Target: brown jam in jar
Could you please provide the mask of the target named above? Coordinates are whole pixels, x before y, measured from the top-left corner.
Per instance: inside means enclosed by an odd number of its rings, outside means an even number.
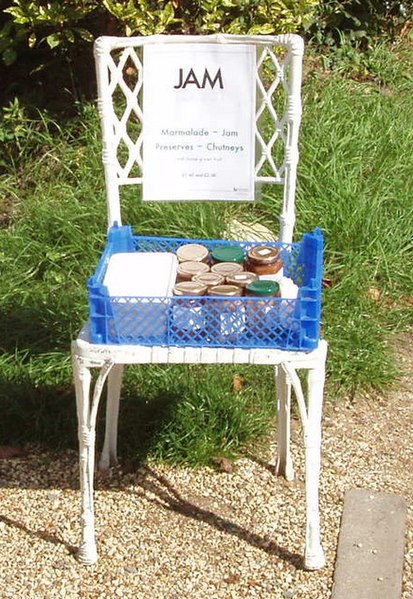
[[[264,275],[273,275],[279,272],[283,265],[278,248],[271,246],[261,245],[252,247],[248,252],[248,261],[247,265],[249,270],[259,276]]]

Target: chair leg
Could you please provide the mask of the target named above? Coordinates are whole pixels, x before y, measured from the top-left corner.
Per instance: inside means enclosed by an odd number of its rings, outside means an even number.
[[[293,464],[290,447],[291,429],[291,383],[284,369],[276,366],[277,412],[277,428],[278,450],[278,456],[276,466],[276,474],[285,478],[290,481],[294,479],[294,473]]]
[[[82,529],[82,542],[77,553],[78,560],[85,564],[92,564],[97,561],[97,555],[94,526],[93,487],[94,463],[95,426],[90,421],[90,401],[91,373],[90,368],[86,367],[80,357],[74,356],[73,361],[74,380],[75,384],[78,422],[79,454],[80,478],[80,485],[82,500],[82,511],[81,515]]]
[[[320,541],[319,487],[321,453],[321,425],[323,394],[325,375],[325,362],[308,371],[308,417],[305,438],[306,504],[307,517],[306,532],[305,568],[311,570],[322,568],[325,564],[325,556]]]
[[[106,424],[104,442],[99,464],[99,469],[103,471],[107,470],[111,466],[117,464],[117,445],[118,427],[119,405],[123,371],[123,364],[115,364],[108,376],[108,383],[106,413]]]

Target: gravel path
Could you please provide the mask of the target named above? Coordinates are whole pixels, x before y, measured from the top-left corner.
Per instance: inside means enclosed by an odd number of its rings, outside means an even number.
[[[322,540],[329,564],[319,572],[306,572],[300,568],[304,537],[303,456],[300,425],[294,420],[293,448],[297,478],[292,484],[274,476],[270,464],[243,458],[234,464],[231,472],[218,472],[211,469],[194,470],[148,466],[131,473],[113,470],[107,476],[97,475],[96,508],[99,562],[89,567],[79,565],[72,555],[80,533],[77,453],[67,452],[57,455],[35,451],[28,456],[0,461],[0,597],[5,598],[82,598],[119,597],[145,599],[263,598],[268,599],[322,599],[330,597],[343,497],[346,489],[360,487],[397,493],[405,497],[409,507],[403,599],[413,598],[413,545],[412,522],[413,476],[412,358],[408,341],[402,351],[406,374],[399,389],[383,397],[363,397],[352,403],[325,406],[323,430],[323,463],[321,485]]]

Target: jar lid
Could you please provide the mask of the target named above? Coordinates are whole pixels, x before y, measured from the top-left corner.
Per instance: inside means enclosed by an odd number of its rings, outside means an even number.
[[[276,296],[279,292],[279,285],[275,281],[265,280],[256,280],[247,285],[246,289],[250,293],[254,295],[261,296]]]
[[[230,262],[239,263],[243,262],[246,256],[245,252],[240,246],[232,245],[224,245],[220,246],[215,246],[212,251],[212,258],[218,262]]]
[[[201,296],[206,294],[207,288],[206,286],[194,281],[186,281],[175,284],[173,291],[174,296]]]
[[[220,262],[215,264],[211,267],[211,271],[219,274],[225,277],[230,276],[239,272],[243,272],[243,268],[242,264],[229,262]]]
[[[243,288],[252,282],[257,280],[258,276],[254,273],[245,271],[243,271],[226,277],[226,282],[229,284],[236,285]]]
[[[194,243],[186,244],[179,247],[176,252],[177,257],[179,262],[194,261],[201,262],[207,259],[209,252],[207,248],[203,245]]]
[[[272,246],[261,245],[250,248],[248,252],[248,258],[253,261],[257,262],[261,264],[266,264],[274,262],[279,259],[279,249]]]
[[[211,287],[208,291],[209,295],[218,296],[239,296],[242,294],[242,290],[240,287],[233,285],[227,285],[218,285]]]
[[[193,281],[200,283],[209,287],[222,284],[226,281],[224,277],[218,273],[212,272],[206,272],[204,273],[198,274],[194,276]]]
[[[202,262],[192,261],[188,261],[179,264],[177,268],[177,274],[182,277],[187,277],[191,278],[196,275],[203,273],[207,273],[209,270],[209,266]]]

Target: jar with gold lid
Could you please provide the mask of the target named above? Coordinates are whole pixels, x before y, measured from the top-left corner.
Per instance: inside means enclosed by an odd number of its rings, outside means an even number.
[[[206,285],[208,289],[214,286],[224,284],[225,280],[224,276],[220,275],[219,273],[211,272],[201,273],[197,274],[193,277],[193,281]]]
[[[232,346],[236,344],[239,337],[245,330],[245,311],[241,297],[243,289],[235,285],[222,284],[210,288],[208,294],[215,299],[209,299],[205,302],[208,307],[208,335],[220,344]]]
[[[273,246],[263,245],[255,246],[249,249],[247,255],[247,269],[263,278],[273,280],[277,280],[282,277],[282,271],[283,263],[281,259],[279,249]]]
[[[222,263],[217,263],[211,266],[211,272],[217,273],[221,275],[226,278],[235,274],[243,271],[243,265],[239,263],[221,262]]]
[[[189,243],[181,246],[177,249],[176,254],[179,262],[186,262],[190,261],[195,262],[203,262],[207,263],[209,260],[209,252],[208,248],[200,244],[194,243]]]
[[[235,285],[239,287],[243,290],[251,283],[259,279],[257,274],[246,271],[243,271],[226,277],[226,282],[231,285]]]
[[[193,281],[185,281],[174,284],[173,294],[177,297],[173,302],[172,306],[171,325],[172,334],[177,336],[182,341],[189,342],[200,341],[205,334],[205,317],[202,296],[206,295],[207,289],[206,285]]]
[[[203,274],[209,272],[209,266],[203,262],[191,261],[187,261],[178,264],[177,269],[177,282],[187,281],[191,281],[196,275]]]

